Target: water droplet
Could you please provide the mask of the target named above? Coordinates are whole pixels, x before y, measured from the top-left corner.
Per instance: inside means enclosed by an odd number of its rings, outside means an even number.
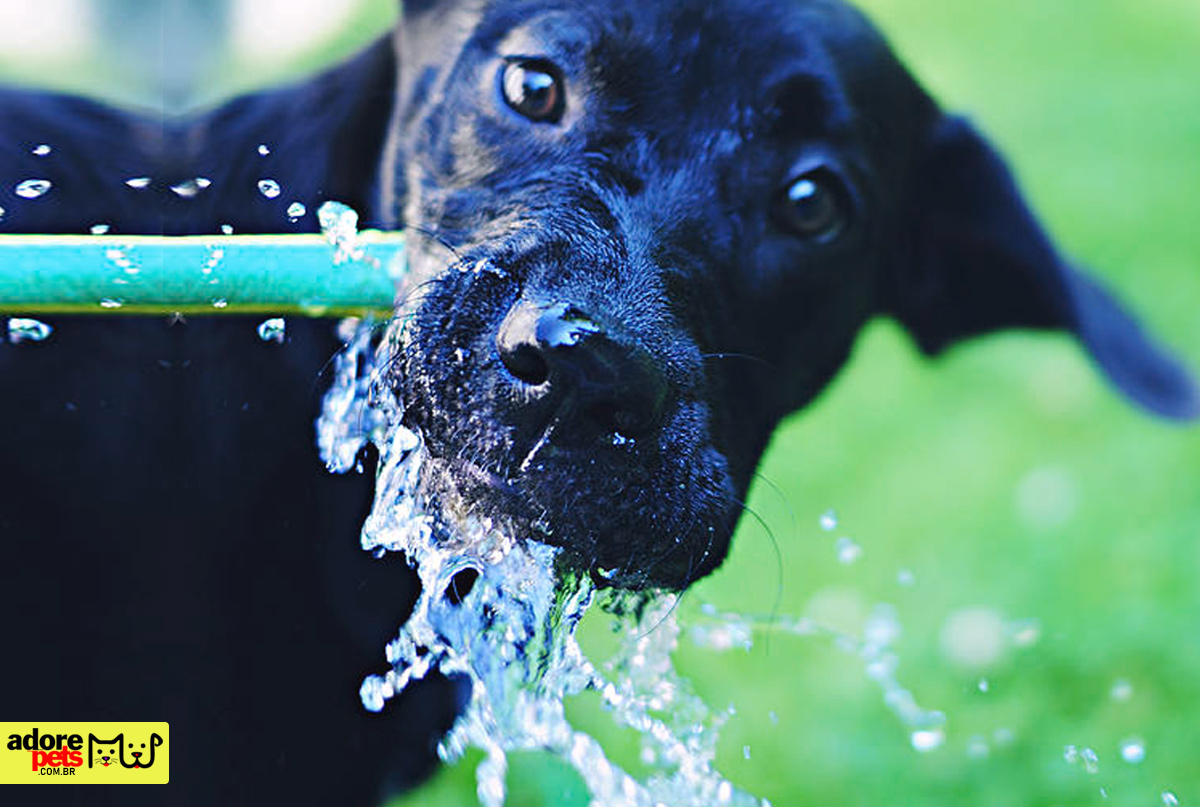
[[[286,211],[289,218],[293,223],[297,221],[301,218],[306,215],[307,210],[304,204],[298,201],[297,201],[290,204]]]
[[[196,177],[170,186],[170,190],[178,196],[187,199],[193,198],[201,192],[211,186],[212,182],[210,179],[203,177]]]
[[[1086,773],[1094,775],[1099,771],[1098,756],[1094,749],[1085,746],[1079,753],[1079,757],[1083,761]]]
[[[1013,644],[1020,648],[1030,647],[1037,643],[1041,635],[1041,626],[1039,621],[1035,618],[1013,620],[1007,627],[1007,631]]]
[[[102,308],[109,309],[116,309],[122,307],[122,302],[116,299],[110,298],[104,298],[99,303]]]
[[[993,733],[993,742],[999,746],[1007,746],[1012,744],[1015,739],[1015,734],[1013,730],[1007,727],[999,727]]]
[[[265,197],[269,199],[274,199],[280,196],[282,191],[281,187],[278,182],[272,179],[262,179],[257,184],[259,192]]]
[[[945,734],[942,728],[934,728],[930,729],[920,729],[911,733],[910,738],[912,746],[915,750],[921,753],[926,753],[940,747],[945,742]]]
[[[1015,493],[1017,513],[1028,526],[1038,529],[1050,529],[1064,525],[1071,520],[1077,508],[1078,495],[1077,485],[1072,475],[1060,468],[1039,468],[1028,473],[1018,482]]]
[[[968,607],[949,614],[941,629],[939,638],[943,654],[951,661],[963,668],[986,668],[999,659],[1005,648],[1005,623],[999,612],[989,607]]]
[[[101,223],[93,225],[90,229],[90,233],[93,235],[106,235],[110,230],[110,225]]]
[[[51,181],[44,179],[27,179],[16,186],[14,191],[17,196],[26,199],[36,199],[46,194],[52,187]]]
[[[1118,679],[1113,684],[1110,693],[1112,699],[1119,702],[1125,702],[1131,699],[1134,693],[1133,685],[1127,679]]]
[[[901,568],[897,574],[897,583],[904,588],[911,588],[915,583],[915,575],[909,568]]]
[[[1109,796],[1107,789],[1104,787],[1100,787],[1099,792],[1102,798],[1106,800]]]
[[[265,342],[274,342],[278,344],[283,344],[286,334],[286,321],[282,318],[272,318],[264,321],[257,327],[257,332],[261,340]]]
[[[779,725],[779,717],[775,711],[771,711],[768,715],[770,722],[774,725]]]
[[[849,565],[855,563],[861,556],[862,552],[862,548],[850,538],[846,537],[840,537],[836,543],[836,548],[838,561],[844,565]]]
[[[212,301],[212,306],[217,309],[225,309],[228,305],[228,301],[223,298],[217,298]]]
[[[1126,762],[1132,764],[1137,764],[1143,761],[1145,757],[1145,748],[1144,741],[1136,737],[1131,737],[1124,740],[1120,743],[1120,750],[1121,758]]]
[[[357,245],[359,215],[353,209],[339,202],[327,201],[320,206],[317,214],[320,227],[327,240],[335,249],[334,261],[338,264],[359,257],[363,252]]]
[[[980,735],[974,735],[967,741],[966,753],[968,758],[977,760],[987,758],[990,754],[990,749],[988,744],[986,738]]]
[[[836,512],[831,509],[821,515],[819,521],[821,529],[825,531],[831,531],[837,528],[839,522]]]
[[[6,210],[1,205],[0,207],[0,220],[2,220],[6,214]]]
[[[1078,748],[1072,744],[1064,746],[1063,757],[1068,764],[1075,764],[1078,762],[1079,756]]]
[[[406,453],[415,449],[420,445],[420,438],[415,432],[402,426],[397,426],[394,431],[391,447],[395,451],[402,453]]]
[[[1180,803],[1178,798],[1172,791],[1163,791],[1161,795],[1162,803],[1168,807],[1175,807]]]
[[[47,144],[40,144],[32,150],[32,154],[39,157],[48,156],[53,150],[51,146]]]
[[[988,693],[990,689],[990,682],[985,678],[979,680],[977,684],[977,688],[979,692],[984,693]]]
[[[619,447],[625,446],[631,443],[632,440],[618,432],[613,432],[611,440],[612,444]]]
[[[369,675],[364,680],[360,688],[360,698],[365,708],[369,711],[378,713],[383,709],[389,693],[386,691],[390,688],[382,677],[375,675]]]
[[[149,187],[152,180],[148,177],[136,177],[125,180],[125,183],[130,189],[141,190]]]
[[[751,759],[751,745],[743,745],[743,757],[746,761]]]
[[[228,224],[223,224],[220,228],[222,233],[225,235],[231,235],[234,233],[234,229],[232,225]]]
[[[27,342],[42,342],[52,334],[52,327],[36,319],[24,318],[9,318],[8,323],[8,338],[11,344],[16,344]]]
[[[271,149],[265,144],[260,144],[257,149],[258,154],[261,156],[267,156],[271,153]]]

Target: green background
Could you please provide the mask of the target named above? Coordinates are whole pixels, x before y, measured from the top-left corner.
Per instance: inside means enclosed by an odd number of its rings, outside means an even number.
[[[899,677],[922,704],[948,715],[945,746],[919,755],[856,660],[820,639],[778,636],[723,655],[682,643],[677,665],[714,707],[738,709],[722,735],[718,766],[743,788],[782,805],[1155,805],[1171,789],[1183,805],[1200,803],[1200,429],[1163,425],[1126,406],[1096,377],[1083,353],[1066,336],[1009,334],[978,340],[935,362],[922,360],[897,326],[881,321],[864,332],[849,367],[821,399],[778,430],[749,503],[771,530],[745,519],[725,567],[689,592],[680,608],[685,617],[703,602],[750,613],[821,614],[853,630],[871,603],[892,602],[903,624]],[[1064,249],[1107,280],[1162,338],[1200,368],[1200,4],[1193,0],[1096,3],[1092,0],[867,0],[863,3],[916,74],[947,107],[970,113],[1008,156],[1038,213]],[[251,69],[232,51],[216,63],[204,86],[229,90],[296,74],[358,46],[388,24],[394,0],[366,0],[345,27],[291,62]],[[968,608],[1040,624],[1040,640],[979,668],[953,662],[938,639],[948,619]],[[557,766],[532,757],[513,764],[510,805],[586,804],[577,784]],[[473,771],[459,764],[395,805],[474,805]],[[51,75],[2,63],[0,73],[105,93],[110,80],[86,58]],[[617,760],[633,760],[637,749],[600,714],[577,710],[580,724],[601,737]],[[1095,748],[1100,771],[1092,776],[1062,759],[1066,744]],[[1137,766],[1120,761],[1117,744],[1131,735],[1145,740],[1146,758]],[[863,547],[857,563],[839,564],[833,542],[844,534]],[[824,533],[817,520],[830,507],[841,515],[839,530]],[[974,759],[965,750],[972,736],[985,737],[990,753]],[[1133,687],[1127,701],[1110,696],[1118,679]],[[912,572],[912,586],[897,583],[901,568]]]

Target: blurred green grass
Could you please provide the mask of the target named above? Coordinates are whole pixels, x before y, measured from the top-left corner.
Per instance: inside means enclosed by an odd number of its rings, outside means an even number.
[[[1200,801],[1200,431],[1155,423],[1118,400],[1067,336],[1014,333],[978,340],[933,363],[920,358],[900,328],[882,321],[866,331],[847,370],[815,405],[789,419],[774,437],[749,503],[774,533],[744,519],[727,564],[685,597],[683,614],[705,601],[742,612],[804,614],[814,599],[895,604],[903,624],[899,677],[925,707],[943,709],[948,717],[944,747],[919,755],[856,660],[822,640],[774,636],[750,650],[719,654],[682,642],[676,664],[716,709],[732,702],[739,712],[724,731],[717,765],[736,783],[777,805],[1154,805],[1171,789],[1184,805]],[[1105,278],[1194,369],[1200,366],[1200,6],[1191,0],[1099,4],[1080,0],[981,2],[862,1],[907,64],[946,107],[970,113],[1007,155],[1035,207],[1064,250]],[[1037,618],[1041,639],[982,669],[957,667],[942,651],[938,637],[948,616],[979,605],[1012,619]],[[571,776],[549,761],[524,758],[513,765],[509,804],[522,807],[587,803]],[[471,764],[443,770],[428,786],[391,807],[476,805]],[[618,760],[636,759],[636,746],[598,711],[579,708],[580,725],[602,738]],[[1065,744],[1093,747],[1101,759],[1095,776],[1063,761]],[[860,561],[847,567],[836,560],[835,536],[850,535],[864,548]],[[1120,760],[1118,744],[1132,735],[1145,741],[1146,759],[1136,766]],[[841,514],[840,529],[826,534],[817,519],[829,507]],[[973,759],[965,749],[976,734],[987,739],[988,756]],[[1111,698],[1112,685],[1123,678],[1133,686],[1127,701]],[[897,584],[900,569],[912,571],[912,587]]]

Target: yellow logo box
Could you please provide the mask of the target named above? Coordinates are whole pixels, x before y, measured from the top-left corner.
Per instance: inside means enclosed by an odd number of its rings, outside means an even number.
[[[46,722],[2,722],[0,726],[0,784],[25,784],[40,783],[63,784],[166,784],[169,780],[169,728],[166,722],[98,722],[84,723]]]

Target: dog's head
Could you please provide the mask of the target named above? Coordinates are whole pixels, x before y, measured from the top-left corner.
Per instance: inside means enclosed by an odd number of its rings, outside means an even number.
[[[1164,417],[1195,416],[1199,399],[1188,377],[1099,286],[1063,262],[1029,213],[1001,160],[967,122],[941,113],[861,15],[836,0],[688,0],[674,3],[493,0],[410,3],[396,37],[401,80],[383,174],[384,209],[410,232],[411,279],[402,347],[391,378],[431,453],[423,484],[439,506],[508,521],[516,532],[562,546],[613,585],[681,587],[721,562],[759,456],[779,418],[810,401],[840,369],[861,326],[874,315],[892,315],[932,354],[968,336],[1006,327],[1062,328],[1074,333],[1113,382],[1136,402]]]

